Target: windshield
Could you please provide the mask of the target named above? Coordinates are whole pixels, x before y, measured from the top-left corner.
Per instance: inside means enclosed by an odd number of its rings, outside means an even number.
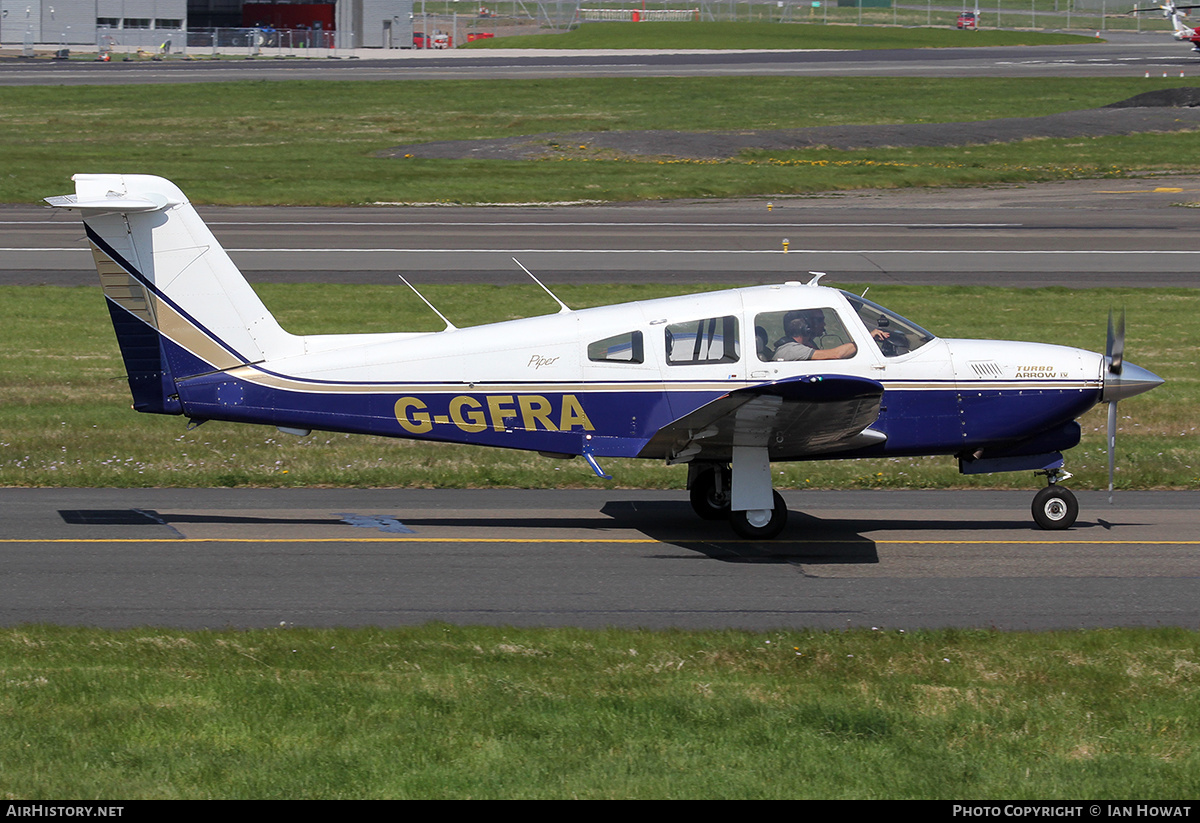
[[[885,357],[894,357],[904,355],[916,350],[934,339],[934,335],[903,317],[865,298],[843,292],[858,316],[879,347]]]

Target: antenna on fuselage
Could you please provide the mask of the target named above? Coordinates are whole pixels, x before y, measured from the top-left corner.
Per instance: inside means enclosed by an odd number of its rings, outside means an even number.
[[[444,331],[456,330],[456,327],[402,275],[397,275],[402,282],[407,286],[447,325]]]
[[[813,278],[805,285],[811,286],[815,286],[819,285],[819,280],[826,275],[826,272],[809,271],[809,274],[813,275]]]
[[[559,313],[569,313],[573,311],[564,303],[527,268],[516,258],[512,257],[513,261],[538,285],[561,307]]]

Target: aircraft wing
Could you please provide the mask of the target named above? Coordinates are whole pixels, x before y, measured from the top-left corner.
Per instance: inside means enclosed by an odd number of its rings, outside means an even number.
[[[874,380],[840,375],[824,376],[816,375],[793,378],[736,390],[714,400],[660,429],[641,452],[642,457],[664,457],[673,462],[692,460],[730,461],[733,446],[767,446],[771,460],[788,460],[867,447],[885,441],[886,435],[868,428],[878,417],[884,387]]]

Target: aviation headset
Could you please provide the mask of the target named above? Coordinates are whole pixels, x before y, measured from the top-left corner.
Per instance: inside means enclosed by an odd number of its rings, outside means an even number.
[[[811,339],[817,326],[824,323],[824,313],[820,310],[805,310],[803,311],[789,312],[784,319],[784,332],[790,338],[801,337]]]

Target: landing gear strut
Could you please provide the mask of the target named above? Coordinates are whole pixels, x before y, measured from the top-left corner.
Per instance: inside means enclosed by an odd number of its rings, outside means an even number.
[[[1078,513],[1078,503],[1073,493],[1065,487],[1057,485],[1058,479],[1068,479],[1071,475],[1061,469],[1053,469],[1038,473],[1047,475],[1049,485],[1036,494],[1031,507],[1033,518],[1043,530],[1065,530],[1075,523]]]
[[[698,516],[706,520],[727,519],[735,532],[744,539],[763,540],[774,538],[783,530],[788,518],[788,511],[782,497],[771,488],[768,456],[765,448],[735,447],[733,467],[727,464],[712,462],[690,464],[688,483],[690,504]]]

